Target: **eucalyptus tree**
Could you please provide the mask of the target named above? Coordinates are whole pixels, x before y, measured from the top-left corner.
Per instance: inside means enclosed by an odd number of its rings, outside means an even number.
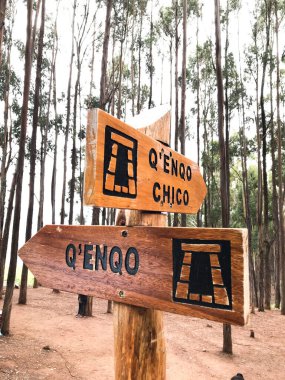
[[[52,36],[52,57],[51,61],[52,81],[52,85],[53,89],[52,93],[55,123],[54,124],[55,129],[54,146],[54,152],[52,173],[51,186],[51,197],[52,219],[52,224],[55,224],[55,220],[56,208],[55,204],[56,198],[57,168],[58,144],[58,138],[59,134],[60,126],[62,126],[62,117],[58,114],[57,103],[58,102],[57,93],[56,67],[58,50],[58,32],[57,28],[58,22],[58,15],[60,0],[58,0],[57,4],[55,20],[51,30]]]
[[[96,14],[90,19],[90,0],[86,0],[83,6],[83,15],[80,16],[81,20],[77,24],[77,29],[74,36],[75,40],[76,66],[77,74],[74,87],[73,119],[72,122],[72,140],[71,163],[71,178],[69,182],[69,225],[73,224],[74,215],[74,199],[75,195],[76,175],[76,170],[78,162],[77,135],[77,122],[78,102],[80,89],[81,77],[82,64],[87,52],[89,46],[86,41],[86,37],[89,36],[89,33]]]
[[[10,321],[12,305],[12,301],[15,279],[17,260],[18,243],[21,212],[22,189],[24,165],[26,135],[27,127],[28,109],[30,82],[32,63],[31,56],[32,58],[32,22],[33,4],[32,0],[27,0],[27,29],[25,55],[25,75],[24,82],[23,101],[21,117],[21,131],[17,166],[16,170],[17,174],[17,179],[15,203],[12,235],[11,242],[10,265],[8,274],[7,285],[3,307],[1,333],[5,335],[9,334],[10,328]]]
[[[227,167],[226,153],[227,149],[224,137],[224,98],[223,79],[221,59],[221,42],[220,19],[220,4],[219,0],[215,0],[215,22],[216,60],[217,89],[218,117],[218,130],[219,142],[220,164],[220,186],[222,210],[222,221],[223,227],[229,227],[230,212],[229,205],[229,179],[228,175],[229,171]],[[223,352],[232,353],[232,348],[231,325],[227,324],[224,324],[223,329]]]
[[[5,18],[6,12],[7,0],[0,0],[0,65],[1,67],[2,59],[2,46],[3,38],[5,27]]]
[[[25,240],[27,241],[31,238],[32,234],[33,215],[34,209],[34,194],[35,176],[35,172],[37,152],[37,145],[36,147],[38,125],[39,119],[40,97],[40,92],[42,80],[42,71],[43,49],[44,42],[45,20],[45,0],[42,0],[41,9],[41,23],[38,42],[35,88],[33,103],[34,107],[33,108],[32,135],[29,148],[30,154],[30,163],[29,186],[29,200],[26,224],[26,233]],[[27,296],[27,287],[28,269],[24,263],[22,269],[21,283],[19,297],[19,304],[26,304]]]
[[[0,149],[1,153],[0,166],[0,298],[2,299],[4,277],[4,273],[6,257],[12,213],[16,181],[14,174],[9,188],[9,183],[7,179],[8,172],[13,164],[14,150],[13,148],[14,142],[17,147],[18,137],[18,127],[20,115],[20,107],[18,101],[21,90],[21,82],[14,69],[11,60],[12,49],[14,44],[13,35],[16,7],[15,2],[11,1],[8,8],[8,15],[6,19],[2,59],[0,66],[0,100],[4,102],[3,124],[0,125]],[[12,108],[15,113],[13,123],[12,116]],[[7,201],[7,193],[8,187],[10,193]],[[11,94],[14,99],[11,101]]]
[[[278,195],[279,217],[279,226],[278,230],[280,259],[279,264],[277,268],[278,274],[280,273],[281,281],[281,314],[285,316],[285,249],[284,226],[284,215],[283,211],[284,207],[284,176],[282,173],[282,140],[284,143],[284,133],[282,134],[282,130],[280,110],[280,67],[279,38],[280,16],[278,10],[278,4],[277,0],[274,1],[275,20],[276,46],[276,95],[277,121],[277,132],[278,140],[277,138],[278,156]],[[280,7],[284,18],[284,3],[282,3]],[[280,266],[280,272],[278,271]],[[284,126],[283,129],[284,132]]]
[[[67,166],[67,152],[69,135],[70,129],[71,107],[71,94],[72,78],[73,72],[74,50],[75,24],[75,20],[77,5],[77,0],[74,0],[73,5],[72,21],[71,26],[72,31],[71,36],[71,51],[70,56],[69,73],[67,89],[67,94],[66,117],[65,137],[64,146],[63,169],[63,179],[61,199],[60,224],[64,224],[66,215],[65,209],[66,195],[66,188]]]

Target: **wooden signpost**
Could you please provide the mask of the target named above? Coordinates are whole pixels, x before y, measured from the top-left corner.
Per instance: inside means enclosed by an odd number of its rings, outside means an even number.
[[[170,119],[168,114],[152,125],[139,131],[108,114],[98,109],[89,111],[88,117],[84,198],[86,205],[132,209],[128,226],[115,227],[109,226],[77,226],[49,225],[44,227],[20,249],[19,255],[43,286],[97,297],[115,301],[114,314],[115,338],[115,379],[164,379],[166,370],[162,311],[198,317],[242,326],[247,323],[249,312],[248,259],[247,252],[247,229],[181,228],[165,228],[166,214],[162,211],[185,213],[197,213],[206,194],[206,187],[197,164],[169,148]]]
[[[94,109],[89,114],[86,141],[86,164],[84,190],[84,200],[86,205],[91,205],[140,210],[178,212],[183,213],[196,213],[199,209],[206,194],[206,186],[197,164],[171,149],[160,142],[146,135],[99,109]]]
[[[242,229],[225,229],[144,227],[81,226],[48,225],[43,228],[19,250],[19,255],[43,286],[113,300],[119,302],[181,314],[195,316],[233,324],[243,325],[247,322],[248,314],[247,295],[248,291],[247,274],[247,232]]]

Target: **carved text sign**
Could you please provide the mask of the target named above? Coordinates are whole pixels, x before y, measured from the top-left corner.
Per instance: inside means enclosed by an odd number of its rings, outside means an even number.
[[[87,131],[85,180],[84,199],[86,205],[155,211],[162,211],[188,213],[197,213],[206,194],[206,187],[197,164],[162,144],[99,109],[89,111],[89,117]]]
[[[196,316],[227,323],[243,325],[247,322],[249,305],[248,295],[247,232],[242,229],[173,228],[161,227],[121,227],[48,225],[43,228],[19,250],[19,255],[43,286],[59,289],[65,291],[89,295],[144,307],[157,309],[180,314]]]

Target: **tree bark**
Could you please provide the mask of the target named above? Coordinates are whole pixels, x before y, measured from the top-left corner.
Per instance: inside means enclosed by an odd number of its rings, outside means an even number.
[[[279,242],[280,262],[281,274],[280,272],[281,281],[281,285],[280,289],[281,295],[281,314],[285,316],[285,242],[284,233],[285,235],[284,226],[284,197],[283,190],[284,182],[282,174],[282,136],[280,110],[280,69],[279,58],[280,60],[279,51],[279,25],[277,4],[277,0],[275,0],[275,7],[276,29],[276,48],[277,46],[276,57],[277,64],[276,71],[277,78],[276,85],[276,91],[277,113],[277,124],[278,128],[277,132],[278,150],[278,182],[279,192],[278,196],[279,214],[279,227],[278,232]]]
[[[138,81],[137,100],[137,114],[139,114],[141,110],[141,58],[142,40],[142,31],[143,15],[143,11],[141,8],[140,17],[140,25],[138,41]]]
[[[18,243],[21,212],[22,187],[25,153],[25,147],[28,113],[28,105],[32,62],[32,18],[33,4],[32,0],[27,0],[27,31],[25,53],[25,76],[24,81],[23,102],[21,116],[21,127],[19,149],[17,167],[17,182],[15,204],[13,226],[11,244],[10,263],[7,282],[7,286],[3,308],[1,332],[4,335],[8,335],[10,331],[10,321],[12,306],[12,301],[15,279],[17,260]]]
[[[0,67],[2,63],[2,46],[3,38],[5,27],[5,17],[7,0],[0,0]]]
[[[178,25],[178,1],[176,0],[175,3],[175,57],[175,123],[174,144],[174,150],[178,152],[179,130],[179,101],[178,96],[179,98],[178,77],[178,52],[179,46]],[[173,227],[174,227],[178,226],[179,222],[178,214],[174,212],[173,223]]]
[[[263,166],[262,164],[263,190],[263,218],[264,216],[263,225],[263,236],[262,249],[264,253],[264,268],[265,278],[268,282],[268,277],[265,273],[271,269],[266,267],[266,262],[268,265],[269,261],[270,247],[269,240],[269,199],[268,190],[267,167],[267,127],[265,111],[264,91],[265,83],[265,78],[267,66],[269,59],[270,34],[271,24],[271,2],[267,2],[265,6],[266,6],[266,43],[265,50],[263,56],[262,75],[260,95],[261,118],[262,132],[262,158]],[[270,308],[270,300],[266,301],[264,307]],[[264,291],[266,291],[266,283],[265,281],[264,285]]]
[[[52,65],[53,89],[53,105],[54,109],[55,127],[55,132],[54,145],[55,143],[54,154],[51,185],[51,196],[52,218],[52,224],[55,224],[55,215],[56,207],[55,203],[56,199],[56,191],[57,169],[57,163],[58,139],[59,129],[58,125],[59,119],[58,121],[57,102],[57,95],[56,72],[56,64],[58,49],[58,40],[57,27],[58,11],[59,3],[58,1],[56,13],[54,27],[53,34],[54,32],[53,41],[52,61]]]
[[[215,0],[215,25],[216,47],[216,64],[217,86],[218,117],[219,153],[220,151],[220,188],[222,211],[222,223],[223,227],[229,227],[229,204],[228,183],[229,179],[227,174],[228,172],[226,157],[226,147],[224,137],[224,110],[223,79],[221,61],[221,43],[220,20],[220,0]],[[224,324],[223,331],[223,352],[232,354],[232,349],[231,326],[227,324]]]
[[[33,112],[32,133],[30,145],[30,164],[29,187],[29,201],[26,224],[26,230],[25,241],[27,241],[31,238],[32,234],[33,217],[34,207],[34,198],[35,172],[37,153],[37,149],[36,145],[37,139],[37,133],[39,118],[40,91],[41,87],[41,82],[42,74],[41,76],[42,67],[43,49],[45,22],[45,0],[42,0],[41,11],[41,25],[39,35],[37,58],[35,89],[33,104],[34,104]],[[27,300],[27,292],[28,270],[27,266],[23,263],[19,297],[18,304],[26,304]]]
[[[74,32],[75,20],[76,8],[77,0],[74,0],[73,7],[72,30],[72,43],[70,63],[69,70],[69,75],[67,91],[67,102],[66,121],[65,138],[64,147],[63,170],[63,182],[61,202],[60,223],[64,225],[65,217],[65,213],[66,191],[66,186],[67,164],[67,149],[69,134],[70,125],[71,103],[71,94],[72,74],[73,70],[74,48]]]
[[[183,0],[183,43],[182,66],[182,72],[181,95],[181,106],[180,129],[180,135],[179,133],[180,140],[180,144],[181,154],[185,156],[185,150],[186,128],[186,68],[187,62],[186,64],[187,56],[187,0]],[[186,218],[186,214],[181,214],[181,226],[186,227],[187,222]]]
[[[17,178],[17,173],[15,172],[13,176],[13,177],[10,189],[10,193],[7,207],[5,223],[2,238],[0,249],[0,299],[2,299],[3,289],[4,278],[5,266],[7,250],[9,237],[10,226],[11,224],[13,207],[15,191]]]
[[[149,60],[149,70],[150,78],[149,96],[148,109],[152,108],[153,106],[153,101],[152,97],[153,93],[153,75],[154,71],[153,60],[153,7],[152,9],[153,5],[151,1],[151,9],[150,28],[150,41]]]

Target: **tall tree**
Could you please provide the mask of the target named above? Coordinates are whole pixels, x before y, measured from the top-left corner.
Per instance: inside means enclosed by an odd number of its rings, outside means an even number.
[[[279,228],[278,230],[280,259],[281,277],[281,314],[285,316],[285,249],[284,226],[284,195],[283,190],[284,182],[284,178],[282,174],[282,131],[280,111],[280,66],[279,62],[280,58],[279,49],[279,26],[278,9],[278,5],[277,0],[275,0],[275,9],[276,29],[275,27],[276,35],[276,58],[277,62],[276,75],[276,90],[277,112],[277,128],[278,144],[278,184],[279,192],[278,196],[279,212]]]
[[[64,147],[63,170],[63,181],[61,201],[60,223],[64,225],[65,217],[66,187],[67,165],[67,152],[69,133],[70,128],[71,106],[71,95],[72,75],[73,71],[74,49],[74,43],[75,23],[75,19],[77,3],[77,0],[74,0],[73,6],[72,27],[72,34],[71,39],[72,43],[70,59],[69,72],[69,76],[67,90],[67,96],[66,117],[66,121],[65,138]]]
[[[90,10],[90,0],[86,0],[86,1],[83,7],[84,11],[81,21],[78,26],[77,35],[75,36],[76,48],[76,65],[77,73],[74,90],[73,118],[72,129],[72,140],[71,163],[71,170],[72,174],[71,179],[69,183],[69,201],[70,205],[69,212],[69,225],[73,224],[74,204],[75,191],[76,181],[76,175],[75,175],[77,164],[78,159],[77,154],[77,114],[81,75],[82,62],[85,56],[87,49],[84,45],[84,40],[90,29],[90,26],[88,29],[88,25]]]
[[[183,40],[182,63],[182,72],[181,95],[181,110],[179,134],[181,154],[185,156],[185,150],[186,128],[186,70],[187,48],[187,0],[183,0]],[[186,214],[181,214],[181,226],[184,227],[186,226]]]
[[[268,64],[269,60],[270,38],[271,25],[272,11],[272,1],[271,0],[264,2],[265,10],[264,8],[265,36],[265,47],[262,58],[262,73],[260,95],[261,120],[262,134],[262,159],[263,197],[263,238],[261,250],[261,254],[263,255],[262,265],[265,266],[265,260],[268,264],[268,257],[270,253],[269,230],[269,192],[268,188],[267,163],[267,125],[265,107],[265,98],[264,94],[265,86],[265,77]],[[262,286],[262,293],[260,296],[260,301],[259,310],[262,311],[264,310],[264,284],[260,286]],[[269,271],[269,268],[263,268],[262,270]],[[264,279],[260,279],[260,281],[264,281]]]
[[[17,182],[15,202],[13,225],[11,244],[10,263],[8,275],[7,284],[3,308],[2,319],[1,333],[5,335],[9,334],[10,328],[10,321],[12,306],[12,301],[15,279],[17,260],[18,243],[21,212],[22,188],[24,166],[26,133],[27,129],[28,109],[29,95],[32,61],[32,24],[33,0],[27,0],[27,22],[26,37],[25,60],[25,75],[24,82],[23,101],[21,119],[21,128],[19,149],[17,166],[16,170],[17,174]]]
[[[6,8],[7,0],[0,0],[0,65],[1,67],[2,59],[2,45],[4,32],[5,22],[5,18]]]
[[[37,152],[37,146],[36,146],[39,115],[40,92],[41,86],[42,71],[43,49],[44,40],[45,20],[45,0],[42,0],[41,20],[41,24],[39,36],[37,58],[36,76],[35,85],[35,89],[33,103],[34,104],[33,111],[32,131],[32,135],[30,145],[30,165],[29,188],[29,201],[27,217],[26,224],[26,233],[25,240],[27,241],[31,238],[32,234],[33,215],[34,209],[34,198],[35,172]],[[19,304],[26,304],[27,298],[27,290],[28,268],[23,263],[19,299]]]
[[[52,218],[52,224],[55,224],[55,215],[56,207],[55,203],[56,197],[57,170],[58,143],[59,127],[61,120],[58,115],[57,106],[57,91],[56,70],[56,66],[58,50],[58,29],[57,31],[58,13],[60,1],[58,0],[57,4],[55,20],[53,28],[53,38],[52,55],[51,66],[53,85],[53,103],[55,123],[55,127],[54,150],[54,154],[52,174],[51,187],[51,196]]]
[[[229,205],[228,183],[229,179],[227,174],[228,172],[226,157],[226,146],[224,136],[224,98],[223,79],[221,59],[221,42],[220,19],[220,0],[215,0],[215,27],[216,49],[216,64],[217,86],[218,119],[219,153],[220,151],[220,188],[222,212],[222,223],[223,227],[229,227],[229,218],[230,214]],[[232,353],[232,349],[231,326],[228,324],[224,324],[223,329],[223,352]]]

